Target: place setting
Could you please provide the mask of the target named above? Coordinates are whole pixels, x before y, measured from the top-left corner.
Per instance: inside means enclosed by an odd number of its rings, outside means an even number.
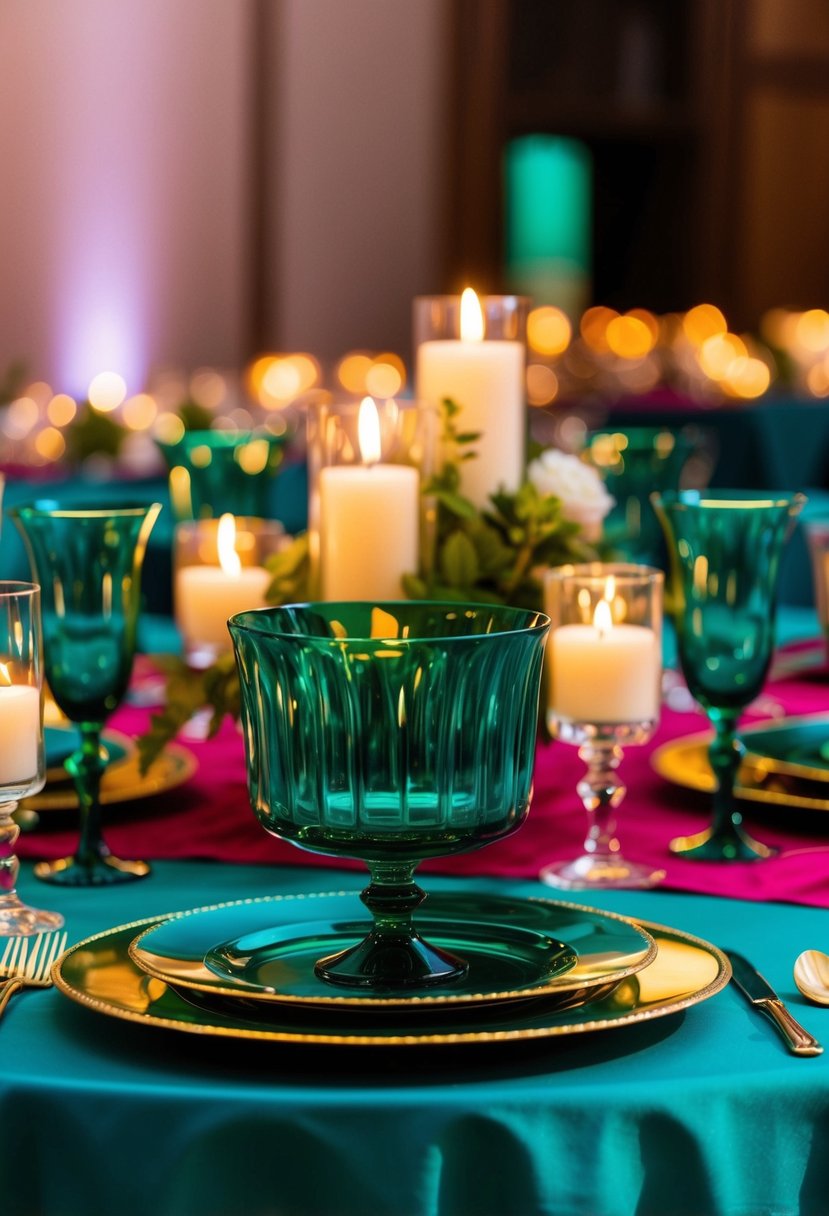
[[[608,1029],[682,1010],[718,992],[729,979],[730,967],[719,949],[679,930],[561,901],[458,890],[425,894],[412,877],[418,864],[427,858],[476,849],[519,829],[529,810],[543,650],[550,620],[538,611],[461,603],[328,601],[242,612],[229,620],[239,672],[251,805],[266,831],[332,857],[358,857],[368,865],[371,880],[361,895],[346,891],[231,901],[115,927],[76,944],[62,957],[53,974],[58,989],[77,1003],[112,1017],[192,1033],[295,1043],[408,1046],[518,1040]]]

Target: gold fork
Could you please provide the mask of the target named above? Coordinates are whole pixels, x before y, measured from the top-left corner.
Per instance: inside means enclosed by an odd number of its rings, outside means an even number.
[[[13,937],[8,939],[0,960],[0,1018],[14,993],[28,987],[46,988],[52,985],[50,973],[53,964],[66,947],[68,933],[52,931],[28,937]]]

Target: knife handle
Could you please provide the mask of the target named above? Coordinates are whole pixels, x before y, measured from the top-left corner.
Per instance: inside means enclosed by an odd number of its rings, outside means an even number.
[[[769,1017],[782,1036],[793,1053],[802,1056],[815,1056],[822,1053],[823,1049],[819,1042],[797,1022],[780,1000],[774,999],[768,999],[757,1002],[758,1007]]]

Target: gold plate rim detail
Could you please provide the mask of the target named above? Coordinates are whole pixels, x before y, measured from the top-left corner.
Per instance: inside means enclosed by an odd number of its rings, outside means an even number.
[[[675,939],[697,948],[717,963],[717,973],[713,980],[686,996],[644,1009],[613,1017],[577,1023],[564,1023],[551,1026],[429,1034],[404,1034],[391,1036],[326,1034],[233,1026],[205,1022],[191,1023],[116,1006],[100,997],[82,991],[66,981],[62,972],[66,961],[79,951],[98,941],[147,926],[164,919],[163,915],[144,918],[94,934],[73,945],[53,966],[52,977],[57,990],[74,1002],[101,1014],[137,1024],[172,1030],[197,1036],[322,1046],[379,1047],[407,1047],[495,1043],[550,1038],[614,1028],[653,1020],[688,1009],[715,995],[725,987],[731,978],[731,967],[724,953],[708,942],[691,934],[648,920],[636,922],[652,933]],[[124,947],[122,960],[134,969],[137,976],[147,976],[132,961]],[[326,892],[320,894],[341,894],[345,892]],[[292,898],[310,898],[310,894]],[[206,1017],[210,1016],[205,1010],[199,1010]]]

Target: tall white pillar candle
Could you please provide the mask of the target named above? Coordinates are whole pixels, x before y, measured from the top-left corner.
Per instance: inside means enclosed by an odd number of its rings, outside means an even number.
[[[490,495],[500,489],[515,490],[524,478],[526,454],[525,351],[523,342],[515,340],[484,340],[482,318],[477,300],[471,292],[482,322],[468,321],[465,292],[461,312],[461,339],[439,339],[423,341],[417,349],[416,378],[418,397],[438,406],[444,398],[451,398],[460,406],[459,429],[464,432],[479,432],[480,436],[470,447],[477,457],[460,465],[462,493],[479,507],[487,506]]]

